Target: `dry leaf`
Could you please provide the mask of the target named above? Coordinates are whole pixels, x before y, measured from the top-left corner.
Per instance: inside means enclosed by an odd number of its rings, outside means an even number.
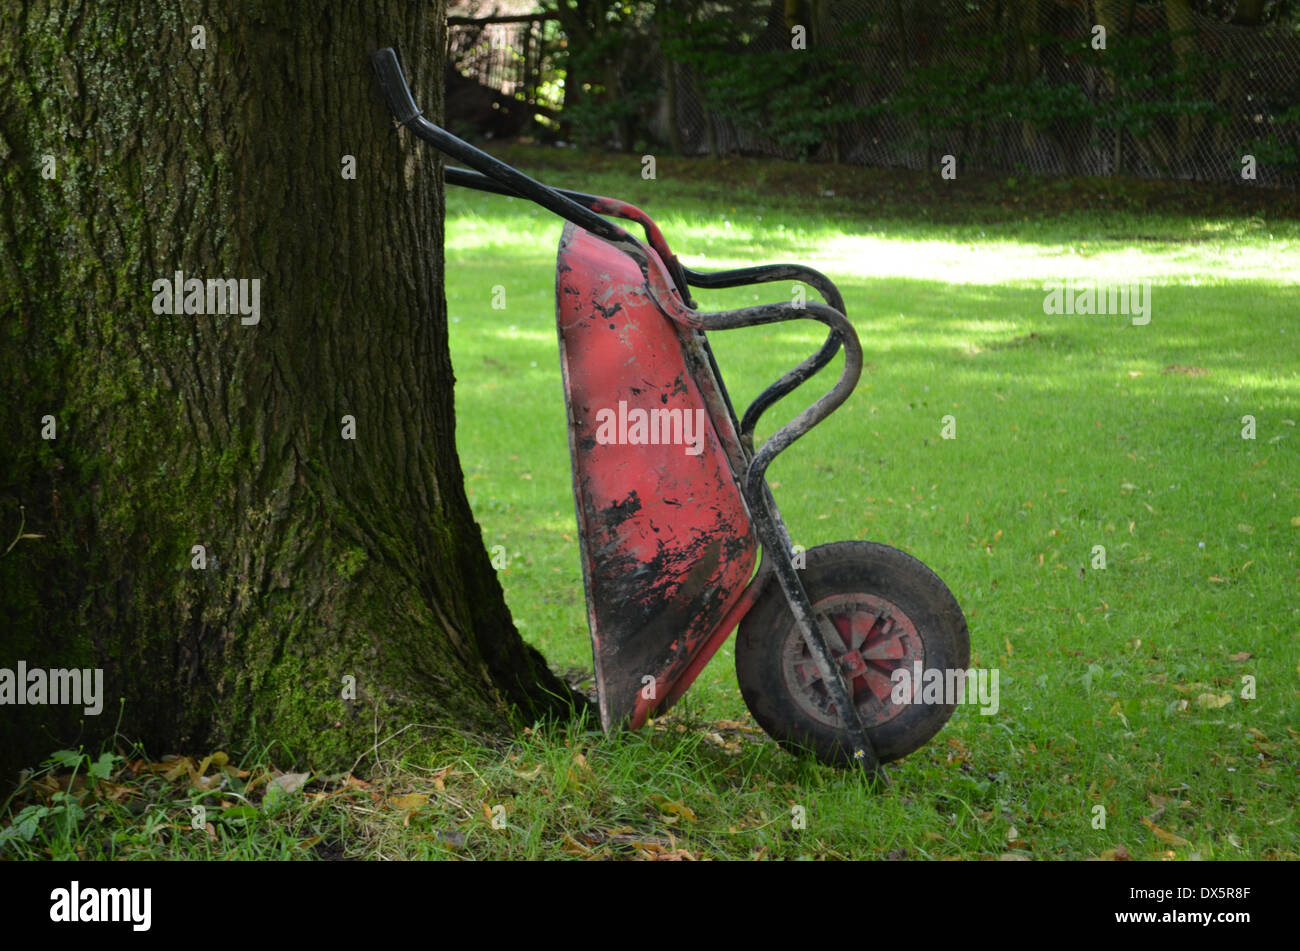
[[[688,851],[684,849],[679,849],[672,851],[661,851],[653,856],[652,861],[697,861],[696,857]]]
[[[275,776],[270,780],[269,785],[279,787],[284,793],[292,793],[300,789],[310,778],[310,773],[283,773]]]
[[[168,764],[168,767],[163,777],[166,781],[171,782],[188,773],[193,767],[192,761],[187,757],[183,757],[175,760]]]
[[[1218,709],[1223,707],[1230,703],[1232,698],[1231,693],[1215,694],[1206,692],[1199,694],[1196,699],[1197,704],[1208,709]]]
[[[429,798],[428,794],[419,794],[413,793],[391,799],[390,803],[393,807],[405,812],[413,812],[421,808],[428,802]]]
[[[1115,715],[1120,718],[1126,729],[1129,729],[1129,723],[1123,711],[1121,702],[1117,700],[1108,711],[1108,715]]]
[[[561,850],[569,854],[583,856],[587,856],[591,854],[591,849],[575,840],[572,836],[566,833],[561,842]]]
[[[1230,656],[1229,660],[1236,663],[1240,663],[1250,659],[1253,655],[1249,652],[1243,651]]]
[[[1159,840],[1169,845],[1176,846],[1186,846],[1190,844],[1189,841],[1177,835],[1164,830],[1155,825],[1152,821],[1145,817],[1142,817],[1142,821],[1155,835]]]
[[[678,816],[689,821],[696,821],[697,817],[693,810],[682,802],[668,800],[661,795],[655,794],[651,798],[661,812],[667,815]]]

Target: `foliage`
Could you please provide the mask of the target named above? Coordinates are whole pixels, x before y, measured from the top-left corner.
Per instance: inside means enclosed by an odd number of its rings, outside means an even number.
[[[663,19],[663,49],[669,61],[689,66],[704,104],[739,127],[771,141],[780,149],[801,156],[813,155],[825,143],[836,139],[836,130],[866,115],[866,110],[853,102],[852,84],[857,72],[851,57],[842,54],[856,41],[860,24],[841,23],[839,39],[825,51],[796,48],[785,42],[773,44],[763,32],[761,15],[768,5],[740,0],[734,3],[671,7]]]
[[[654,3],[649,0],[543,0],[542,9],[557,14],[565,34],[561,70],[565,86],[564,119],[572,125],[579,140],[588,144],[606,145],[612,141],[623,150],[631,150],[644,136],[643,119],[658,98],[659,80],[652,66]]]

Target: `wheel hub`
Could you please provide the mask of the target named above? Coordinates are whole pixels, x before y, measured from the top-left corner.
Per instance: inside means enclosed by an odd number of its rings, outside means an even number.
[[[894,669],[911,668],[914,662],[924,660],[924,645],[911,620],[892,601],[867,593],[832,595],[814,603],[814,615],[827,635],[828,647],[843,673],[865,728],[878,727],[902,713],[906,705],[892,701],[894,685],[891,679]],[[828,689],[802,637],[794,627],[785,641],[782,657],[786,684],[803,712],[825,725],[842,726]]]

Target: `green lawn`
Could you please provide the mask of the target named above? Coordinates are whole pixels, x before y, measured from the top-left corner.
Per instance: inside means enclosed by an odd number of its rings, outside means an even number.
[[[857,777],[782,753],[746,717],[728,643],[675,710],[638,733],[606,738],[586,724],[530,730],[509,745],[409,730],[360,760],[368,786],[325,775],[272,797],[274,740],[228,765],[223,793],[204,792],[221,765],[174,761],[171,772],[121,758],[102,765],[86,815],[43,814],[4,841],[10,854],[34,856],[852,858],[1299,857],[1300,668],[1300,223],[1293,198],[1124,181],[990,180],[944,183],[911,173],[753,162],[659,161],[657,181],[641,180],[639,159],[512,146],[504,155],[553,184],[623,197],[649,210],[685,263],[703,270],[788,260],[817,266],[840,285],[869,364],[851,401],[777,461],[769,476],[795,542],[808,546],[845,538],[881,540],[917,555],[944,579],[967,613],[975,665],[1000,670],[1000,710],[990,717],[963,706],[933,742],[891,768],[891,786],[874,794]],[[591,670],[553,314],[557,218],[521,201],[451,189],[447,199],[447,287],[461,457],[486,546],[503,545],[510,562],[500,576],[519,629],[560,670]],[[712,341],[735,402],[741,406],[821,343],[812,322],[719,334]],[[1151,282],[1151,320],[1044,314],[1045,281]],[[701,296],[710,310],[789,297],[789,287],[774,285]],[[68,757],[15,800],[49,799]],[[802,406],[799,394],[767,415],[764,436]],[[207,804],[207,832],[191,833],[192,804]],[[135,783],[148,805],[119,794],[117,784]],[[946,415],[955,417],[956,439],[940,438]],[[1255,439],[1243,439],[1243,416],[1254,417]],[[1105,546],[1105,570],[1093,567],[1095,546]]]
[[[1296,855],[1297,699],[1300,694],[1300,431],[1300,226],[1256,217],[1198,217],[1096,209],[978,224],[978,204],[965,223],[876,216],[860,202],[785,192],[765,199],[700,183],[688,162],[643,182],[633,162],[614,158],[576,174],[539,172],[554,184],[621,196],[651,211],[682,260],[702,270],[787,260],[811,264],[837,281],[864,346],[869,368],[848,404],[778,461],[770,474],[793,539],[808,546],[843,538],[877,539],[916,554],[943,577],[967,612],[975,664],[1001,670],[1001,710],[990,718],[963,707],[929,746],[894,768],[891,792],[865,799],[854,780],[769,750],[717,777],[714,761],[681,760],[703,800],[690,842],[713,854],[742,854],[763,844],[780,853],[974,855],[1006,851],[1010,827],[1032,855],[1082,857],[1124,845],[1135,856],[1169,849],[1142,823],[1169,800],[1153,824],[1192,843],[1173,851],[1210,857]],[[511,559],[501,578],[520,630],[560,668],[590,668],[553,317],[556,218],[523,202],[456,189],[448,192],[448,300],[457,380],[459,447],[486,545],[503,545]],[[821,342],[812,322],[714,336],[719,364],[740,406]],[[1128,317],[1045,315],[1045,281],[1151,282],[1150,322],[1136,326]],[[695,730],[745,717],[728,644],[683,701],[679,714]],[[704,295],[702,307],[721,308],[786,297],[787,287],[770,286]],[[765,835],[725,832],[739,794],[774,822]],[[778,833],[789,806],[810,800],[816,817],[797,840]],[[527,168],[554,160],[522,150],[515,158]],[[1243,674],[1255,677],[1255,700],[1241,700]],[[940,439],[941,418],[956,420],[956,439]],[[1094,805],[1106,807],[1106,829],[1093,829]],[[505,309],[490,307],[495,285],[505,287]],[[1096,545],[1106,546],[1106,569],[1092,568]],[[1255,417],[1255,439],[1241,438],[1245,415]],[[766,433],[784,420],[770,412]]]

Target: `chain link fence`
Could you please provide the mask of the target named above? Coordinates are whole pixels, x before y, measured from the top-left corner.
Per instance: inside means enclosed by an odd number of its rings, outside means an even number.
[[[660,91],[638,119],[645,138],[690,154],[742,154],[838,161],[861,165],[934,169],[950,154],[963,169],[1017,173],[1112,175],[1300,186],[1300,30],[1292,21],[1246,27],[1197,13],[1185,2],[1129,3],[1094,0],[863,0],[795,5],[778,2],[749,4],[750,21],[728,41],[711,40],[715,59],[682,55],[683,45],[664,35],[663,20],[648,18],[628,41],[653,46],[658,69],[650,71]],[[503,91],[518,79],[492,78]],[[810,20],[804,24],[789,18],[792,8]],[[729,58],[715,56],[729,42]]]
[[[457,71],[492,89],[530,104],[544,104],[543,84],[554,74],[557,56],[562,45],[555,16],[549,14],[483,17],[479,18],[454,16],[448,18],[447,61]]]

